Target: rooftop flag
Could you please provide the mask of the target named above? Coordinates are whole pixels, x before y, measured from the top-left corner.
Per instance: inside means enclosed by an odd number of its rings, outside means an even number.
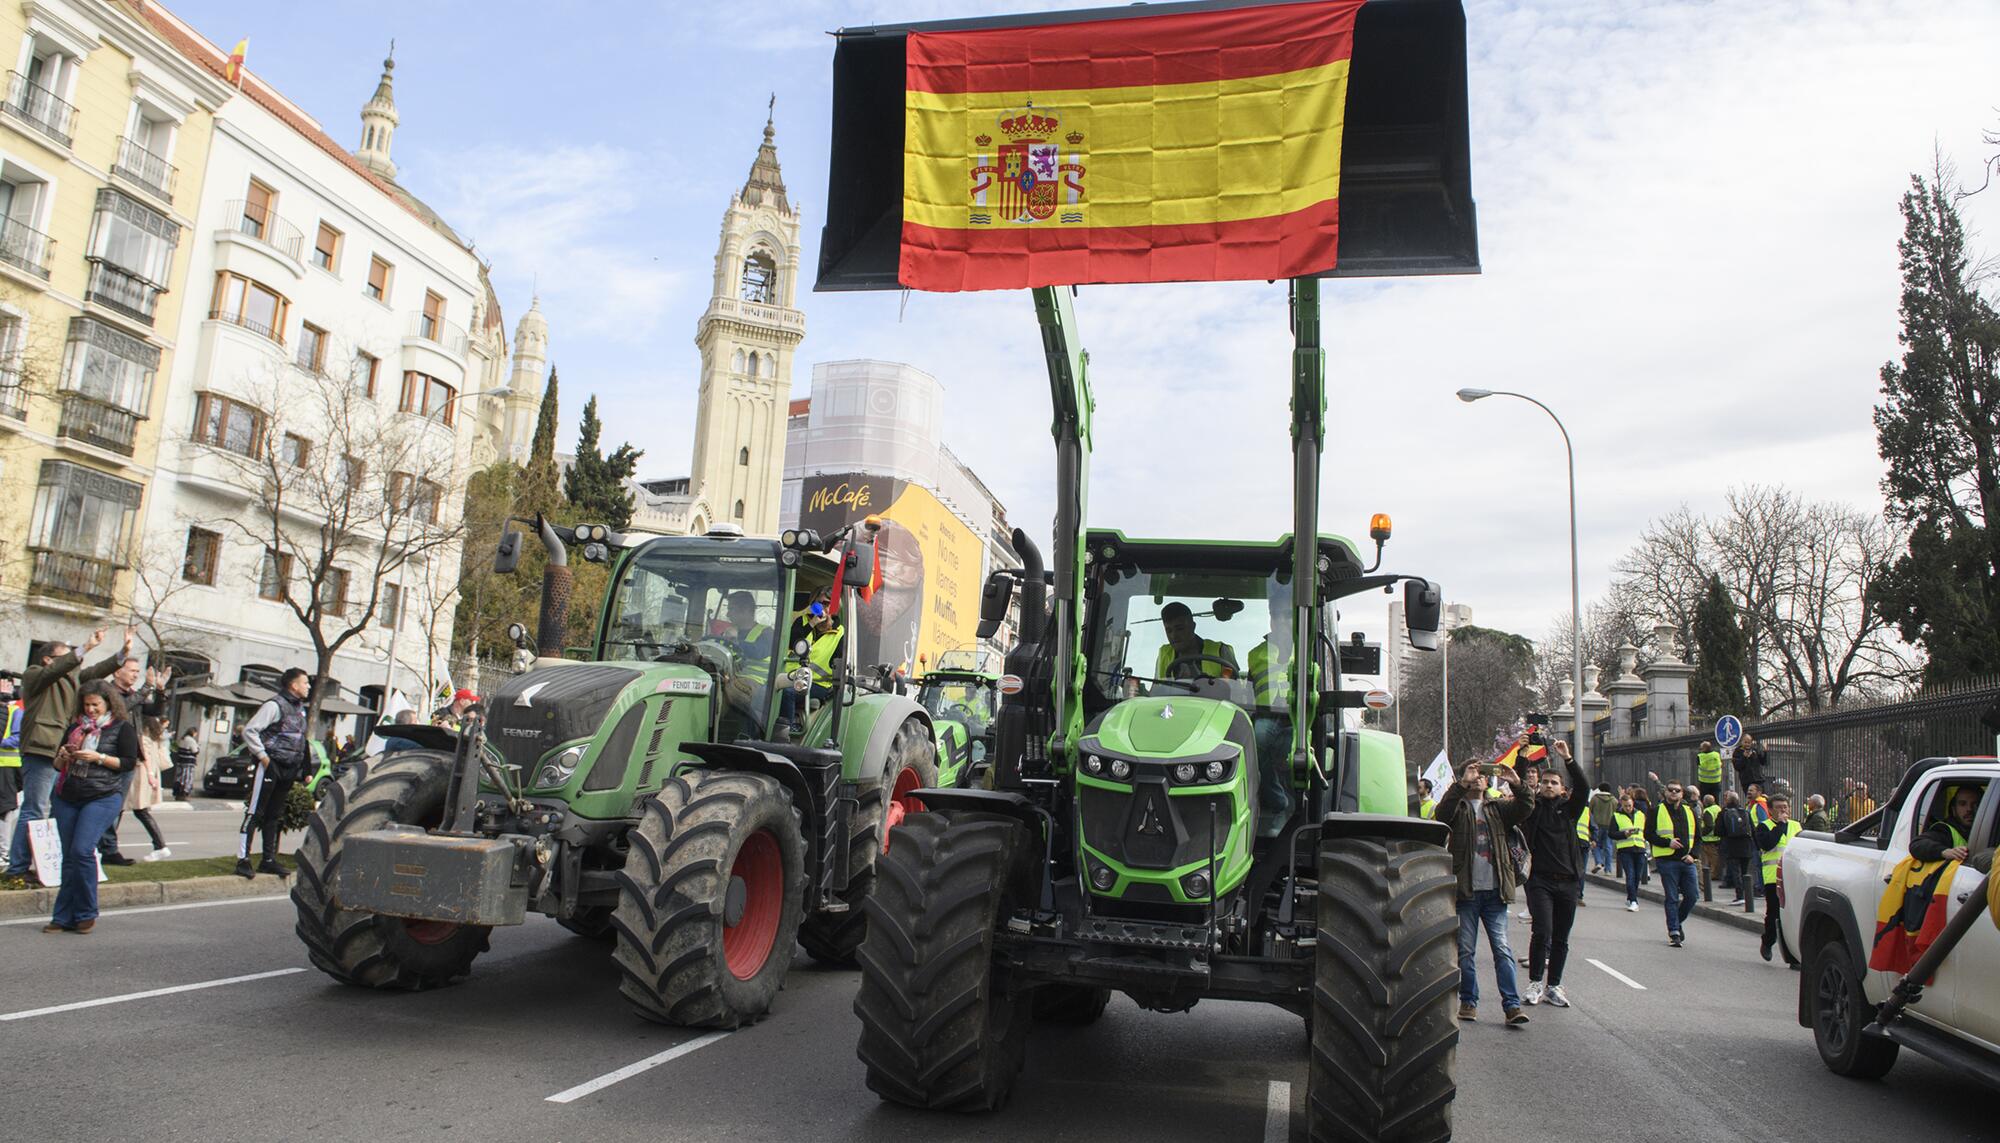
[[[226,82],[235,85],[240,85],[242,79],[243,67],[247,54],[248,40],[244,37],[230,52],[225,72]]]
[[[1355,18],[1363,0],[1306,0],[1237,8],[1014,27],[910,33],[907,46],[900,285],[935,291],[1025,288],[1052,284],[1285,278],[1327,272],[1336,264],[1342,132]]]

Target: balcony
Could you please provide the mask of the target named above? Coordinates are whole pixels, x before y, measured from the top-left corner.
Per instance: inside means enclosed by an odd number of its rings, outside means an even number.
[[[240,327],[260,335],[280,345],[284,344],[281,332],[272,328],[268,323],[253,316],[216,309],[212,309],[208,315],[209,319]]]
[[[120,137],[118,157],[112,168],[112,173],[170,203],[173,197],[177,176],[177,169],[160,156],[140,145],[128,137]]]
[[[75,110],[73,106],[18,72],[10,71],[8,95],[5,110],[64,148],[71,145]]]
[[[160,291],[154,284],[111,263],[90,258],[90,270],[84,301],[102,305],[118,313],[150,327],[154,321],[154,312]]]
[[[237,200],[226,204],[224,218],[233,221],[225,224],[225,228],[255,240],[271,248],[295,263],[301,264],[304,239],[300,230],[271,211],[244,200]]]
[[[58,436],[130,456],[134,455],[134,439],[141,416],[129,410],[74,392],[63,394],[61,414],[58,427]]]
[[[114,561],[37,546],[30,546],[32,561],[30,588],[32,593],[107,607],[113,603],[118,566]]]
[[[11,218],[0,219],[0,260],[45,281],[49,278],[51,256],[56,244],[49,236]]]
[[[467,351],[468,335],[464,328],[447,320],[419,312],[411,315],[406,339],[428,342],[450,356],[462,358]]]

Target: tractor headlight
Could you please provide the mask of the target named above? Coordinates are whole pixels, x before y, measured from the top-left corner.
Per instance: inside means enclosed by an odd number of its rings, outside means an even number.
[[[536,788],[555,788],[566,784],[574,774],[584,755],[584,747],[579,745],[567,749],[543,764],[537,773],[534,784]]]
[[[1205,899],[1209,896],[1210,886],[1207,876],[1200,871],[1186,875],[1182,880],[1181,885],[1184,895],[1192,899]]]
[[[1087,772],[1096,775],[1103,773],[1104,764],[1101,757],[1094,755],[1090,755],[1086,757],[1084,765]]]
[[[1174,780],[1179,783],[1188,784],[1195,781],[1197,774],[1197,767],[1192,763],[1182,763],[1175,766],[1173,770]]]
[[[1215,760],[1207,763],[1205,769],[1205,777],[1210,782],[1220,782],[1227,770],[1227,766],[1223,761]]]
[[[1123,759],[1113,759],[1110,764],[1110,773],[1113,778],[1121,781],[1130,777],[1131,769],[1130,763]]]
[[[1110,868],[1102,865],[1094,865],[1090,874],[1091,881],[1094,887],[1101,891],[1109,891],[1115,883],[1117,877]]]

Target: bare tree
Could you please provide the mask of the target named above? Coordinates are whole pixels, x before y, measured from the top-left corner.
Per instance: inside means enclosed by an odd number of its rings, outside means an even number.
[[[1869,603],[1875,577],[1904,544],[1903,532],[1885,520],[1837,504],[1813,504],[1805,510],[1771,621],[1774,647],[1787,705],[1794,714],[1838,706],[1856,687],[1872,696],[1907,689],[1918,668],[1907,647]]]
[[[1625,596],[1615,590],[1604,598],[1586,604],[1582,635],[1585,665],[1596,665],[1607,679],[1616,676],[1619,662],[1618,649],[1628,642],[1643,649],[1648,644],[1647,616],[1633,609]],[[1550,711],[1560,704],[1563,685],[1572,681],[1574,662],[1572,652],[1572,625],[1567,613],[1553,621],[1543,640],[1536,645],[1532,688],[1538,701]],[[1651,653],[1642,651],[1642,662]]]
[[[1607,605],[1621,612],[1672,624],[1677,628],[1684,645],[1692,646],[1695,614],[1714,563],[1707,523],[1683,504],[1665,516],[1649,523],[1638,544],[1614,565],[1614,585]],[[1567,654],[1567,635],[1563,647]]]
[[[162,654],[170,649],[194,649],[198,637],[189,629],[175,623],[174,599],[196,582],[187,575],[188,552],[168,536],[142,534],[134,540],[129,560],[133,575],[133,589],[130,603],[131,623],[144,631],[146,644],[154,655]]]
[[[1455,760],[1491,753],[1495,738],[1517,722],[1536,700],[1527,684],[1534,654],[1532,642],[1518,635],[1467,625],[1450,631],[1450,757]],[[1439,751],[1442,737],[1443,673],[1445,655],[1423,654],[1410,659],[1398,691],[1398,731],[1406,742],[1406,755],[1425,764]]]
[[[456,440],[444,420],[456,413],[448,399],[427,417],[382,413],[374,402],[356,399],[357,379],[286,367],[247,395],[257,412],[196,427],[195,438],[233,469],[238,484],[258,490],[259,499],[242,512],[213,520],[211,526],[265,552],[257,587],[283,601],[313,645],[316,678],[329,677],[335,654],[367,630],[383,603],[385,585],[398,580],[414,560],[448,557],[453,566],[461,528],[455,511],[463,489],[456,465]],[[316,720],[322,692],[315,689],[309,716]]]

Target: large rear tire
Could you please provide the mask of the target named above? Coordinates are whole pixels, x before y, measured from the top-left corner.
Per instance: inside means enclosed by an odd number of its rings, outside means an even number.
[[[853,1007],[863,1025],[856,1053],[866,1066],[866,1084],[883,1099],[919,1108],[966,1111],[991,1110],[1005,1103],[1024,1057],[1029,998],[1017,994],[993,964],[995,932],[1007,915],[1014,862],[1025,835],[1020,823],[998,815],[921,813],[908,817],[892,835],[876,889],[865,905],[870,924],[860,950],[861,984]]]
[[[419,990],[450,984],[468,975],[473,959],[488,948],[489,927],[403,919],[336,907],[331,890],[347,835],[397,824],[433,828],[443,822],[452,756],[438,752],[404,751],[370,765],[359,763],[328,787],[307,823],[306,835],[297,854],[297,874],[291,894],[298,916],[296,929],[314,965],[341,982],[373,988]]]
[[[677,774],[647,801],[619,879],[619,900],[610,922],[617,936],[614,957],[622,973],[621,992],[641,1016],[666,1024],[733,1029],[767,1014],[793,958],[805,888],[802,840],[789,793],[776,781],[763,775],[694,769]]]
[[[921,721],[911,717],[897,730],[884,765],[880,782],[860,797],[853,820],[870,824],[854,831],[849,840],[849,868],[856,871],[839,898],[850,906],[845,912],[817,913],[805,919],[799,930],[799,943],[817,962],[853,967],[866,930],[866,915],[862,906],[876,882],[875,866],[888,838],[909,813],[922,810],[921,802],[908,795],[911,790],[936,786],[937,778],[935,748]]]
[[[1901,1046],[1894,1041],[1867,1036],[1863,1030],[1873,1019],[1875,1013],[1867,1003],[1851,952],[1844,940],[1836,938],[1823,943],[1814,954],[1803,982],[1816,1046],[1824,1065],[1836,1074],[1857,1079],[1879,1079],[1895,1064]]]
[[[1456,949],[1456,884],[1446,850],[1426,843],[1349,837],[1323,840],[1318,855],[1317,931],[1307,1097],[1310,1138],[1317,1143],[1334,1140],[1373,1143],[1428,1143],[1450,1139],[1457,1029],[1453,1008],[1458,981]]]

